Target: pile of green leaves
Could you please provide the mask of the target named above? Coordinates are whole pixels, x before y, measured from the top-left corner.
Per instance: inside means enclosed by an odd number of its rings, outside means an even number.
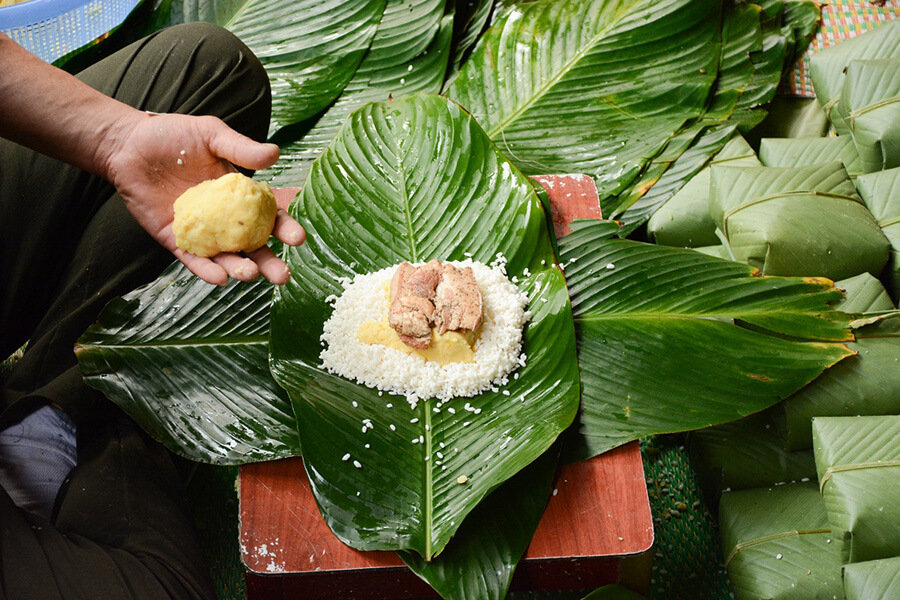
[[[257,177],[279,186],[304,187],[291,209],[310,234],[305,247],[281,250],[295,273],[291,283],[276,292],[264,281],[211,288],[175,265],[154,283],[112,302],[81,340],[77,352],[86,380],[124,408],[152,435],[188,458],[224,465],[302,454],[313,490],[330,528],[351,547],[393,549],[445,598],[502,598],[540,518],[558,460],[581,460],[647,435],[708,427],[761,411],[801,390],[824,370],[851,355],[849,317],[829,306],[842,296],[824,279],[761,276],[756,268],[695,252],[625,240],[690,179],[738,132],[761,121],[785,69],[811,36],[818,15],[812,3],[669,0],[573,0],[508,3],[419,0],[184,1],[182,18],[213,20],[233,30],[259,55],[270,75],[274,96],[272,139],[282,146],[282,161]],[[458,402],[455,415],[431,401],[412,406],[327,373],[318,364],[319,334],[331,311],[328,298],[341,292],[340,279],[409,261],[474,259],[490,263],[502,252],[508,272],[528,298],[532,319],[525,332],[526,365],[505,389]],[[580,222],[558,244],[549,229],[544,197],[526,175],[581,171],[594,177],[608,221]]]
[[[708,240],[711,232],[722,242],[717,254],[758,266],[765,273],[831,277],[847,296],[833,306],[853,316],[854,340],[846,345],[855,353],[774,408],[753,417],[692,434],[691,453],[712,504],[721,499],[720,514],[723,551],[732,557],[727,566],[738,597],[859,597],[860,590],[887,589],[894,575],[888,566],[900,552],[895,517],[889,512],[898,495],[895,472],[897,416],[900,412],[900,314],[898,310],[896,222],[900,216],[900,171],[896,146],[900,125],[895,113],[900,94],[900,23],[893,22],[812,56],[813,80],[820,105],[835,136],[760,140],[758,161],[750,148],[715,162],[705,178],[696,177],[681,191],[691,190],[690,203],[676,195],[651,221],[650,230],[662,244],[674,240]],[[772,511],[773,494],[785,500],[781,511]],[[731,147],[742,147],[743,141],[732,140]],[[693,200],[705,194],[706,204]]]

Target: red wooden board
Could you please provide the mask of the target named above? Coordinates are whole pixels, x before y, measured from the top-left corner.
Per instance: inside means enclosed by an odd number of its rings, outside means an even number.
[[[323,599],[388,600],[434,597],[434,592],[402,563],[393,552],[363,552],[351,549],[338,540],[327,527],[312,496],[301,458],[245,465],[241,469],[239,492],[241,553],[246,569],[249,599],[276,600],[283,598]],[[554,493],[513,581],[513,589],[546,590],[594,588],[619,581],[622,557],[647,551],[653,543],[653,528],[639,448],[636,441],[595,458],[562,468],[557,476]],[[580,175],[554,175],[537,177],[548,192],[556,235],[569,233],[568,224],[575,218],[600,218],[599,200],[592,178]],[[276,197],[293,198],[297,189],[276,190]]]

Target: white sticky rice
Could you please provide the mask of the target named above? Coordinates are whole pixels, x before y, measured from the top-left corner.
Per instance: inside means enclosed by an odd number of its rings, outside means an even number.
[[[468,259],[464,261],[446,261],[458,267],[471,267],[483,298],[483,321],[481,333],[475,347],[474,363],[452,363],[444,366],[379,344],[365,344],[358,339],[358,331],[365,321],[382,321],[385,302],[388,295],[384,283],[390,281],[399,265],[343,281],[345,290],[341,296],[333,300],[334,311],[325,324],[321,338],[324,348],[320,354],[321,366],[330,372],[389,393],[405,396],[413,407],[421,399],[437,398],[442,401],[455,397],[471,397],[489,389],[496,389],[506,384],[508,375],[519,366],[524,366],[526,357],[522,352],[523,329],[530,316],[527,308],[527,296],[508,280],[502,262],[492,267]]]

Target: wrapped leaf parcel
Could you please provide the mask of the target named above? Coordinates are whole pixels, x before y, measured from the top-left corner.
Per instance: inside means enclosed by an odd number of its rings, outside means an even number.
[[[824,107],[833,126],[839,135],[851,135],[851,130],[846,115],[838,110],[845,83],[850,62],[890,58],[900,58],[900,21],[892,21],[874,29],[811,55],[810,60],[810,73],[818,100]]]
[[[900,556],[896,557],[845,565],[843,571],[844,592],[846,600],[889,600],[896,596],[897,591],[900,587]]]
[[[848,313],[868,313],[890,311],[895,308],[894,304],[880,280],[866,272],[851,278],[835,282],[835,287],[844,291],[845,298],[833,304],[836,309]]]
[[[782,417],[776,408],[729,423],[692,432],[688,438],[688,449],[692,465],[700,482],[709,506],[717,506],[721,492],[760,488],[788,481],[813,481],[816,476],[814,456],[812,450],[788,451],[781,433],[783,426],[776,421]]]
[[[891,244],[890,257],[884,276],[886,287],[896,303],[900,298],[900,167],[876,173],[861,176],[857,181],[858,190],[869,209],[876,219],[884,234]]]
[[[837,111],[848,126],[861,160],[863,172],[872,172],[900,166],[900,56],[892,58],[864,61],[852,61],[847,67],[846,76]]]
[[[851,563],[900,556],[900,480],[900,415],[861,417],[818,417],[813,420],[813,438],[819,482],[831,528],[840,544],[842,561]]]
[[[272,311],[270,362],[274,378],[288,391],[296,414],[309,482],[326,521],[339,538],[355,548],[411,550],[428,561],[439,554],[473,508],[496,487],[541,455],[572,421],[578,408],[579,390],[573,321],[564,278],[557,267],[543,208],[529,180],[502,156],[477,124],[459,105],[437,96],[415,96],[367,105],[351,115],[327,150],[316,162],[291,211],[307,230],[307,243],[284,254],[293,274],[291,282],[277,289]],[[332,310],[327,298],[343,294],[341,279],[376,271],[403,262],[473,259],[488,265],[500,254],[506,261],[507,272],[529,298],[530,320],[523,337],[527,363],[517,370],[519,376],[500,389],[438,405],[433,399],[412,405],[402,396],[391,396],[325,371],[320,366],[320,336]]]
[[[785,416],[787,447],[794,450],[812,448],[811,418],[819,416],[843,416],[900,414],[900,317],[892,317],[855,330],[856,340],[846,345],[857,354],[848,358],[822,374],[819,378],[786,400],[783,405]]]
[[[697,247],[719,245],[720,241],[716,234],[716,225],[709,213],[710,168],[714,165],[743,166],[755,167],[762,166],[753,150],[740,134],[735,134],[709,164],[690,180],[658,210],[653,215],[648,222],[648,232],[657,244],[672,246]]]
[[[757,168],[714,166],[711,172],[710,211],[734,258],[758,268],[766,275],[818,276],[835,280],[844,279],[866,271],[877,277],[888,260],[889,244],[875,219],[863,203],[841,163],[835,162],[798,168],[761,167]]]
[[[790,483],[769,488],[730,492],[722,495],[719,510],[720,533],[726,568],[737,599],[746,600],[765,598],[773,600],[817,600],[843,597],[839,538],[831,534],[823,501],[814,482],[804,483]]]
[[[860,157],[852,138],[847,135],[837,137],[803,138],[765,138],[760,141],[759,157],[763,165],[769,167],[801,167],[838,161],[842,163],[851,180],[855,180],[857,176],[863,172]]]

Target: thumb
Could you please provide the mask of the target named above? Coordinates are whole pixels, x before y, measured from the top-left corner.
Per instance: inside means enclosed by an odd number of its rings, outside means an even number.
[[[278,159],[280,150],[277,145],[269,143],[259,143],[235,131],[219,119],[214,118],[209,121],[206,133],[208,147],[213,154],[238,166],[253,170],[260,170],[272,166]]]

